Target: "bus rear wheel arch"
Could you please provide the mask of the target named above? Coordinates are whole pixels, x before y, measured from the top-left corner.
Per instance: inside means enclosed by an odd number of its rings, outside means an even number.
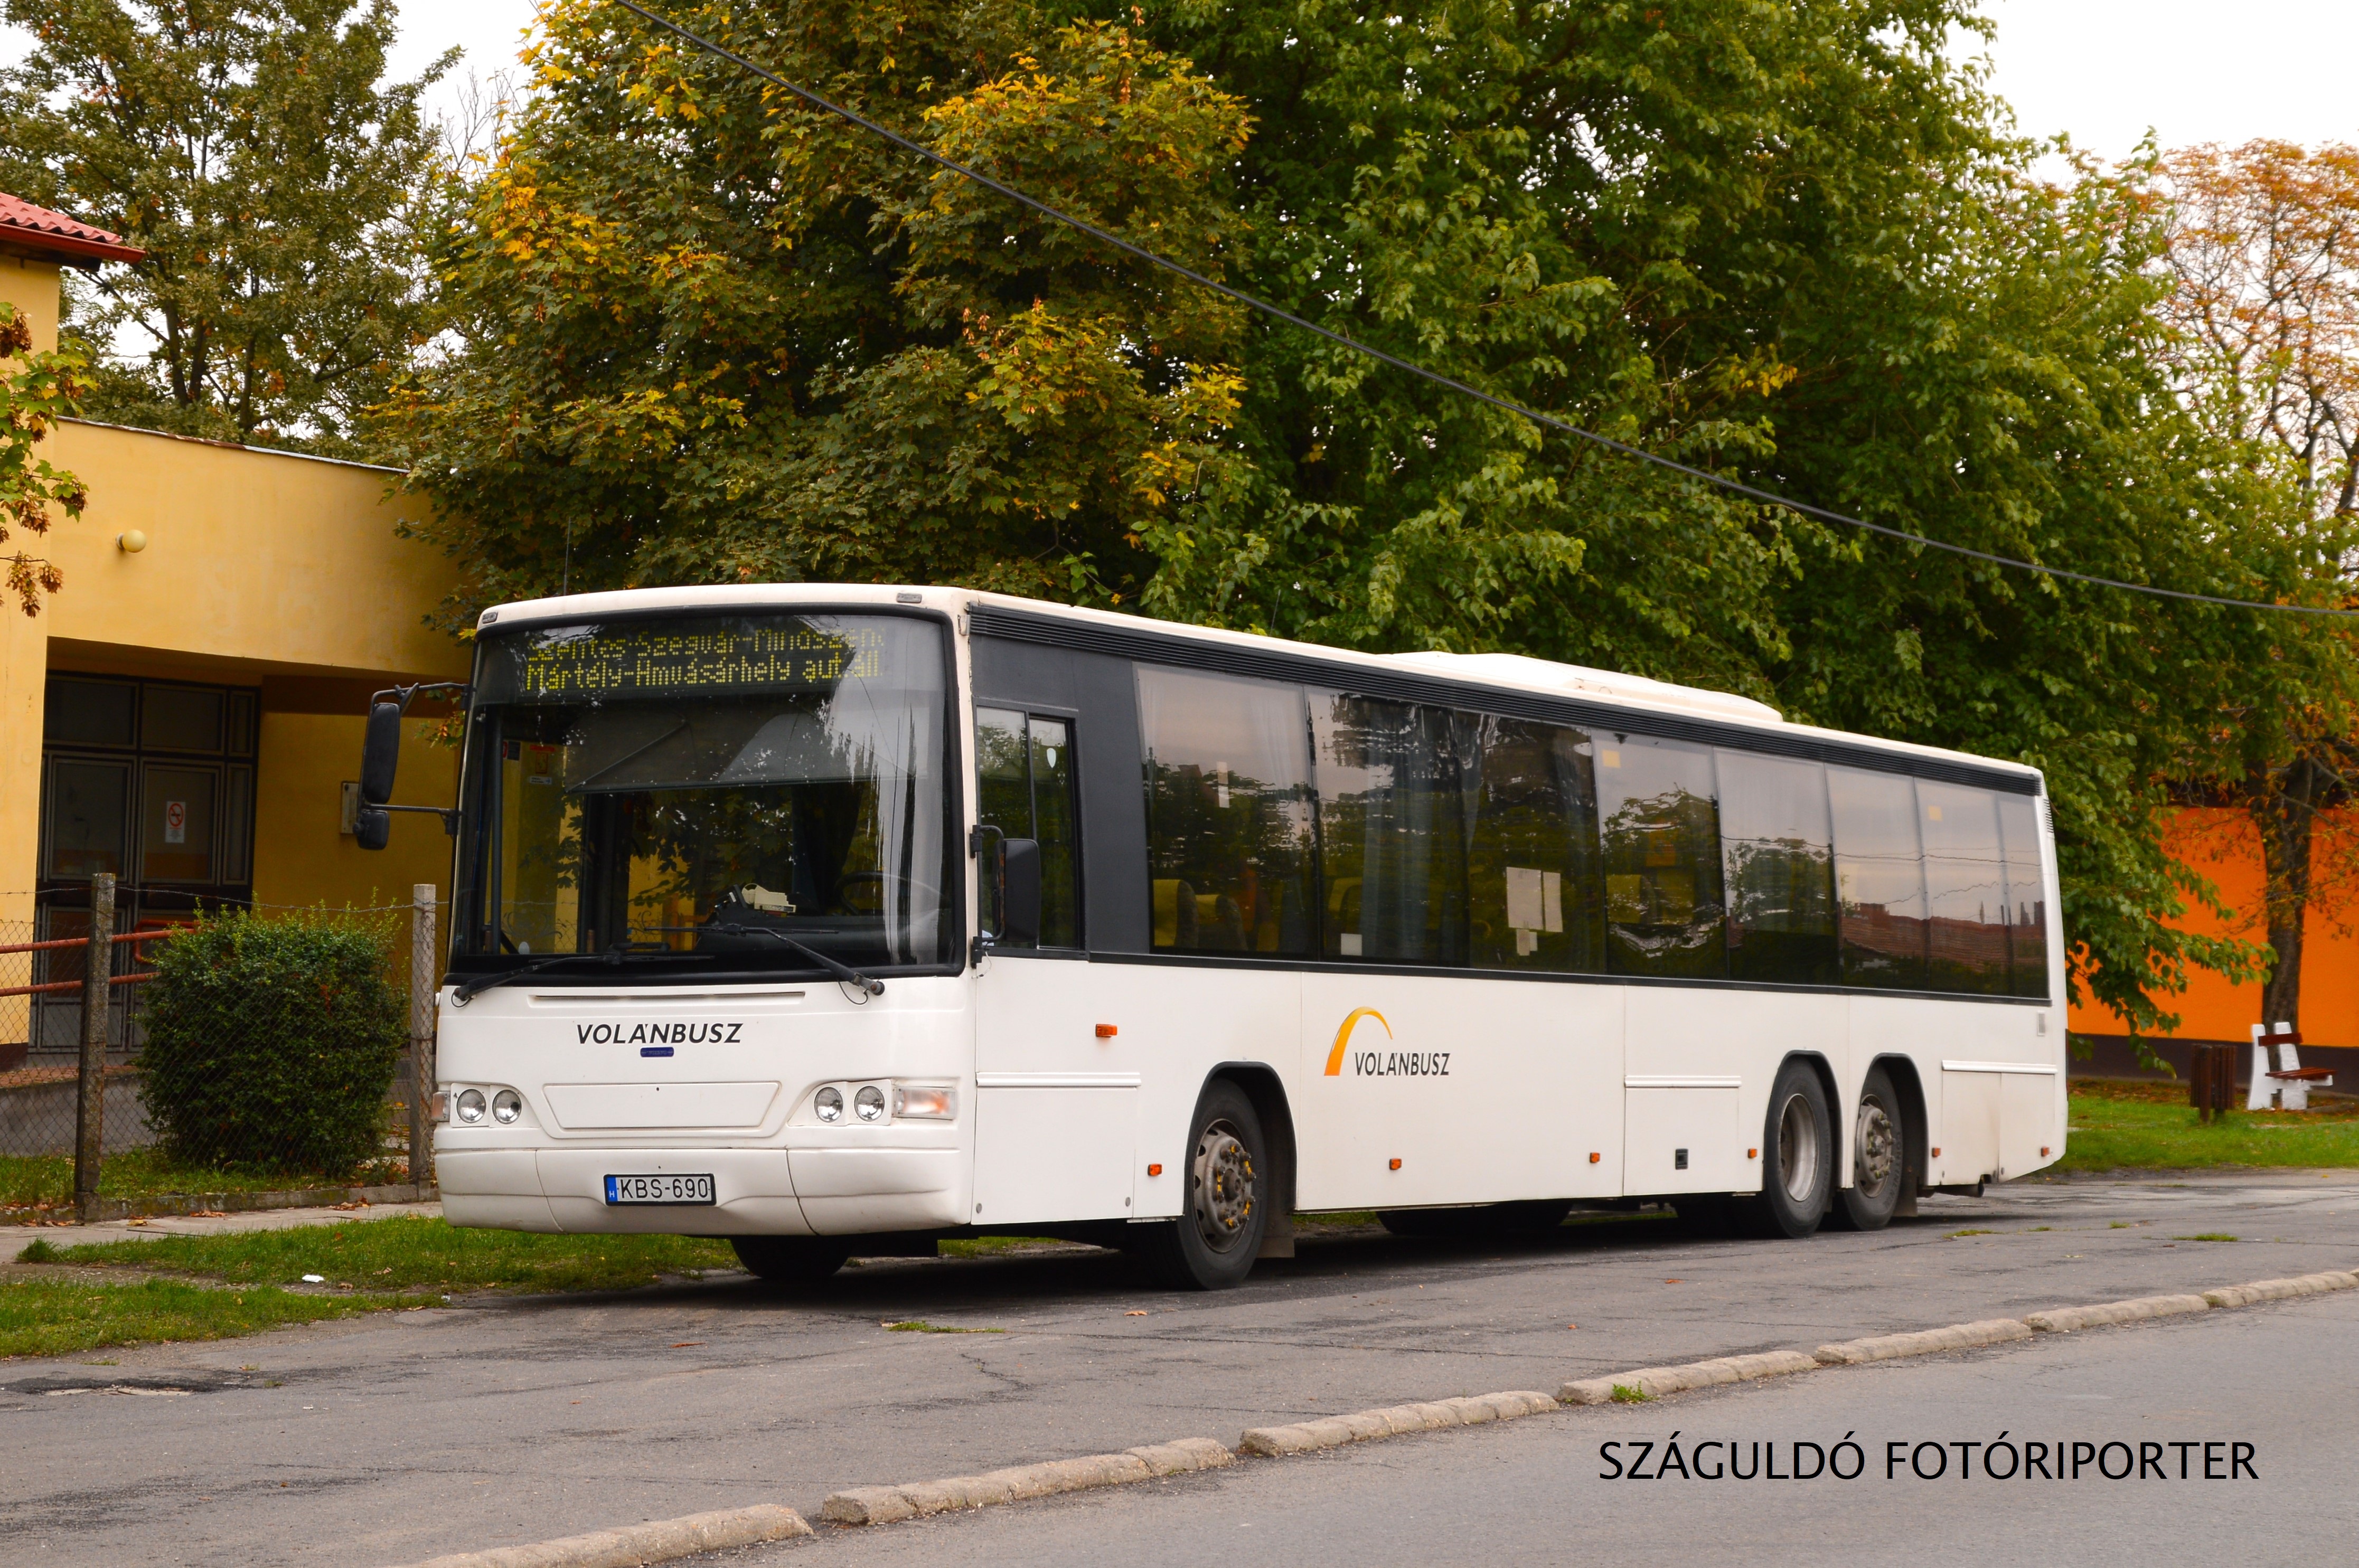
[[[1241,1085],[1226,1076],[1208,1081],[1190,1120],[1182,1176],[1188,1184],[1180,1218],[1136,1226],[1133,1249],[1160,1282],[1177,1290],[1226,1290],[1243,1282],[1252,1268],[1285,1185],[1260,1111]]]

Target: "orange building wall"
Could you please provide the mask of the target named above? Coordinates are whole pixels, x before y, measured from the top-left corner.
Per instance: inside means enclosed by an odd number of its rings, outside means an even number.
[[[2359,886],[2354,888],[2353,835],[2359,835],[2359,811],[2327,813],[2313,845],[2313,899],[2306,920],[2299,1026],[2307,1045],[2359,1047]],[[2227,922],[2197,908],[2175,925],[2190,932],[2262,941],[2263,871],[2258,834],[2249,817],[2240,811],[2205,808],[2180,811],[2166,834],[2170,852],[2215,882],[2236,918]],[[2157,999],[2182,1020],[2171,1038],[2242,1042],[2260,1018],[2260,985],[2233,985],[2210,971],[2197,970],[2186,993]],[[2072,1008],[2069,1026],[2075,1032],[2105,1034],[2125,1033],[2126,1026],[2111,1010],[2084,1003]]]

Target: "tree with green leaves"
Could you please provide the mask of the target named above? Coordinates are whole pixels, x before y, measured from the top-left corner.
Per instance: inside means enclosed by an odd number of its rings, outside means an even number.
[[[1228,304],[912,158],[614,7],[571,0],[546,13],[537,85],[441,259],[461,349],[405,386],[386,410],[477,602],[556,588],[765,579],[931,580],[1013,589],[1367,649],[1504,649],[1749,692],[1809,720],[2035,762],[2051,777],[2078,980],[2146,1029],[2191,963],[2248,973],[2258,950],[2169,927],[2210,886],[2160,849],[2168,785],[2234,748],[2219,719],[2248,667],[2308,668],[2300,624],[2027,574],[1821,523],[1610,452]],[[2158,228],[2134,177],[2038,186],[1998,106],[1948,50],[1951,29],[1984,26],[1964,0],[1678,0],[1549,5],[1462,0],[1378,14],[1326,0],[1120,5],[1079,24],[1014,0],[957,9],[910,0],[790,0],[755,11],[681,3],[668,14],[792,79],[1111,230],[1396,354],[1633,445],[1928,538],[2072,570],[2237,598],[2313,599],[2333,582],[2321,542],[2274,526],[2283,487],[2185,410],[2158,365]]]
[[[1234,271],[1250,287],[1381,347],[1636,445],[1928,539],[2088,573],[2229,597],[2312,601],[2337,592],[2332,540],[2284,533],[2285,491],[2180,404],[2165,369],[2158,217],[2136,172],[2049,189],[2026,175],[2034,156],[1947,41],[1982,20],[1953,0],[1700,0],[1548,6],[1462,0],[1379,16],[1329,3],[1222,6],[1169,0],[1149,27],[1249,104],[1256,134],[1232,176],[1254,251]],[[1748,691],[1799,719],[2032,762],[2049,773],[2077,980],[2141,1029],[2161,1028],[2190,964],[2250,975],[2254,946],[2188,935],[2169,923],[2217,892],[2161,849],[2169,781],[2216,764],[2238,737],[2218,720],[2255,669],[2316,669],[2319,623],[2133,595],[2026,573],[1807,520],[1645,469],[1273,324],[1257,324],[1243,354],[1239,435],[1261,492],[1217,579],[1179,597],[1250,624],[1364,647],[1493,646]]]
[[[0,153],[0,186],[33,200],[87,214],[146,250],[146,262],[68,291],[75,331],[97,344],[147,345],[143,357],[102,362],[87,405],[92,416],[201,436],[354,454],[357,416],[432,330],[412,205],[435,146],[418,101],[452,56],[412,81],[379,85],[397,27],[390,0],[5,0],[0,15],[34,37],[22,62],[0,73],[0,103],[10,129]]]
[[[1138,267],[1112,268],[1095,247],[793,102],[592,0],[571,0],[544,13],[534,81],[440,261],[457,351],[415,373],[383,410],[450,542],[472,570],[474,601],[574,585],[819,579],[962,581],[1037,595],[1133,600],[1195,510],[1230,481],[1239,459],[1219,438],[1234,412],[1237,311],[1201,291]],[[1244,113],[1185,64],[1111,25],[1026,31],[992,8],[919,5],[879,13],[821,5],[789,17],[706,16],[701,22],[971,163],[1197,265],[1216,268],[1236,219],[1212,194],[1211,173],[1244,143]]]

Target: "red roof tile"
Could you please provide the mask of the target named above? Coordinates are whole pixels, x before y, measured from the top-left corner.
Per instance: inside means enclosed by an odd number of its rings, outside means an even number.
[[[120,236],[77,221],[66,214],[43,208],[0,191],[0,245],[29,251],[45,258],[84,265],[98,260],[138,262],[146,252],[125,243]]]

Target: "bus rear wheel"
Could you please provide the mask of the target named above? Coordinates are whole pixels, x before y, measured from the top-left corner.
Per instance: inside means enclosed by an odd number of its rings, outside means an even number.
[[[1825,1092],[1815,1071],[1804,1061],[1787,1061],[1775,1080],[1767,1113],[1761,1155],[1763,1185],[1760,1195],[1745,1201],[1748,1228],[1760,1237],[1800,1238],[1814,1234],[1826,1212],[1833,1180],[1833,1139]]]
[[[1266,1233],[1272,1184],[1261,1123],[1249,1099],[1238,1087],[1223,1078],[1209,1084],[1193,1116],[1189,1149],[1187,1206],[1180,1219],[1139,1227],[1138,1253],[1159,1281],[1173,1289],[1216,1290],[1240,1285],[1251,1270]]]
[[[1863,1084],[1855,1123],[1853,1184],[1838,1193],[1827,1218],[1835,1227],[1868,1232],[1885,1227],[1897,1210],[1908,1175],[1906,1152],[1908,1145],[1904,1108],[1885,1067],[1871,1068]]]
[[[729,1238],[741,1264],[751,1273],[766,1282],[797,1285],[815,1284],[838,1273],[849,1258],[849,1249],[822,1238],[768,1236],[741,1236]]]

